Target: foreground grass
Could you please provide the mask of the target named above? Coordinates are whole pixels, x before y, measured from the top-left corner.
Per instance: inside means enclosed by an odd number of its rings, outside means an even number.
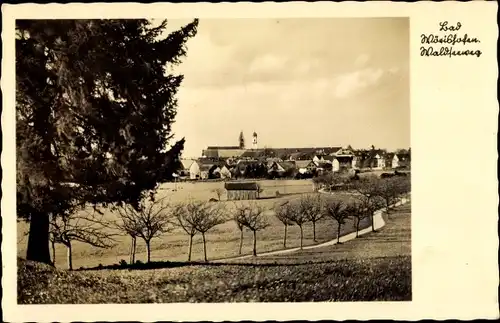
[[[411,206],[407,204],[394,210],[387,220],[387,225],[379,231],[340,245],[301,251],[288,254],[250,259],[244,263],[220,264],[196,264],[172,263],[172,268],[141,270],[94,270],[70,272],[18,259],[18,302],[22,304],[117,303],[218,302],[349,301],[411,301],[411,291],[410,220]]]
[[[405,256],[359,260],[346,260],[323,263],[292,265],[212,265],[187,266],[178,268],[151,270],[117,270],[85,271],[71,272],[54,269],[48,266],[19,260],[18,267],[18,303],[24,304],[141,303],[190,302],[231,302],[336,301],[411,301],[411,257]]]

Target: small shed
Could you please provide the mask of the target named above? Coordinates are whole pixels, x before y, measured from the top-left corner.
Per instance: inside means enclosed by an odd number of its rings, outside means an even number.
[[[227,200],[254,200],[258,198],[259,192],[259,185],[255,182],[225,182],[225,188],[227,192]]]

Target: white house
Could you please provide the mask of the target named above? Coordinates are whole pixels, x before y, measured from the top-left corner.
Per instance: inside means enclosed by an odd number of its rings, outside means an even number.
[[[182,168],[180,171],[180,175],[183,176],[189,176],[189,171],[191,166],[194,162],[194,160],[190,159],[183,159],[182,161],[181,159]]]
[[[191,165],[189,169],[189,173],[190,179],[206,179],[209,177],[209,173],[210,169],[215,165],[212,163],[207,161],[205,162],[199,160],[195,160]]]
[[[376,154],[374,157],[376,161],[376,169],[384,169],[386,167],[385,158],[379,154]]]
[[[223,179],[228,179],[232,177],[231,171],[227,165],[224,165],[220,170],[220,177]]]

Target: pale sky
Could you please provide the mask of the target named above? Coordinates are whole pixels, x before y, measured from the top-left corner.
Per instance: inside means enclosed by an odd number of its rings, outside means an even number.
[[[200,20],[198,34],[187,42],[187,56],[174,72],[184,74],[185,78],[178,95],[178,112],[173,129],[177,138],[186,137],[184,157],[200,156],[202,149],[212,145],[237,145],[240,131],[244,132],[246,143],[250,147],[253,130],[258,133],[258,147],[276,147],[345,146],[350,144],[355,148],[367,148],[372,145],[390,150],[410,147],[409,62],[409,20],[405,18],[336,18],[312,19],[234,19]],[[169,21],[170,30],[188,21]]]

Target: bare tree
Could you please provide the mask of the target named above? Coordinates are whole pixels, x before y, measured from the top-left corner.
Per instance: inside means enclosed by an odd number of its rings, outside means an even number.
[[[50,240],[51,238],[54,257],[53,261],[55,262],[55,244],[60,243],[67,247],[68,263],[68,269],[72,271],[73,267],[72,251],[74,241],[76,241],[100,248],[109,248],[114,244],[113,233],[109,228],[106,221],[103,219],[103,215],[97,217],[96,212],[91,213],[85,210],[78,212],[74,209],[73,212],[62,214],[56,217],[52,217],[50,223]]]
[[[130,258],[129,260],[130,264],[134,264],[135,260],[137,241],[137,237],[139,237],[139,232],[143,231],[143,223],[139,219],[139,217],[135,217],[132,211],[130,215],[124,208],[128,208],[126,206],[122,206],[122,208],[116,208],[120,216],[120,221],[115,222],[115,227],[120,231],[124,233],[129,236],[130,236],[131,240],[130,252],[129,253]]]
[[[221,204],[216,205],[213,203],[208,202],[197,204],[199,206],[198,210],[199,216],[195,217],[196,221],[193,221],[194,226],[197,231],[201,233],[202,237],[204,254],[204,261],[207,262],[208,261],[207,256],[206,239],[205,234],[216,226],[220,224],[224,223],[228,221],[224,208],[219,205]]]
[[[193,239],[197,232],[197,224],[203,216],[201,211],[205,205],[202,201],[191,201],[184,203],[179,203],[173,207],[173,212],[174,216],[177,222],[176,224],[187,234],[189,235],[188,258],[188,262],[192,261],[191,260]]]
[[[316,223],[322,219],[325,215],[322,209],[323,207],[323,203],[321,199],[321,194],[308,194],[301,197],[299,201],[300,207],[300,211],[305,214],[308,219],[313,225],[313,241],[317,242],[316,241]]]
[[[363,207],[367,210],[371,223],[372,231],[375,231],[373,217],[373,213],[377,209],[373,209],[373,207],[378,207],[380,202],[376,199],[379,195],[379,185],[380,179],[374,176],[370,176],[359,180],[355,182],[354,189],[361,195],[360,199],[363,203]]]
[[[369,197],[361,195],[357,197],[360,202],[360,205],[361,211],[365,213],[362,217],[367,217],[371,220],[370,221],[373,233],[374,232],[376,231],[374,225],[374,213],[385,205],[382,199],[378,196],[377,195]]]
[[[288,201],[276,207],[275,214],[276,218],[284,225],[284,232],[283,247],[286,248],[287,229],[287,227],[293,225],[292,219],[291,221],[292,213],[294,212],[292,204],[291,206]]]
[[[337,222],[337,243],[340,243],[340,239],[341,229],[342,226],[346,221],[349,217],[349,212],[346,212],[345,204],[341,201],[336,200],[328,200],[325,206],[325,214]]]
[[[349,217],[350,217],[354,219],[354,227],[356,230],[356,237],[359,237],[359,232],[360,222],[369,215],[367,213],[363,208],[363,205],[359,202],[353,202],[348,205],[347,206],[345,210],[348,213]]]
[[[170,214],[169,210],[170,206],[164,198],[157,200],[155,198],[156,193],[152,193],[151,198],[141,201],[138,209],[136,209],[130,205],[124,205],[117,208],[121,222],[118,222],[114,225],[119,229],[132,237],[133,248],[135,249],[135,239],[139,237],[143,239],[146,245],[147,253],[147,263],[151,262],[151,243],[152,239],[172,230]],[[135,258],[135,250],[133,252]]]
[[[247,211],[248,206],[244,205],[239,206],[235,204],[236,208],[236,210],[233,216],[233,220],[237,226],[240,232],[240,238],[239,249],[238,254],[241,255],[242,253],[243,239],[243,231],[245,227],[244,223],[246,218],[245,215]]]
[[[255,203],[250,203],[245,206],[240,208],[241,212],[236,213],[239,217],[238,222],[248,229],[253,232],[253,255],[256,256],[257,254],[257,249],[256,245],[257,239],[257,232],[266,228],[270,225],[266,220],[264,212],[267,210],[265,208]]]
[[[386,213],[389,214],[391,205],[395,203],[399,197],[400,192],[399,187],[401,180],[397,177],[388,178],[380,179],[377,195],[384,200],[385,204]]]
[[[294,223],[299,226],[300,232],[300,249],[304,248],[303,247],[303,225],[308,222],[310,221],[310,219],[307,214],[303,212],[303,208],[302,210],[303,205],[299,202],[293,201],[295,202],[289,202],[290,204],[291,209],[290,214],[290,220]]]

